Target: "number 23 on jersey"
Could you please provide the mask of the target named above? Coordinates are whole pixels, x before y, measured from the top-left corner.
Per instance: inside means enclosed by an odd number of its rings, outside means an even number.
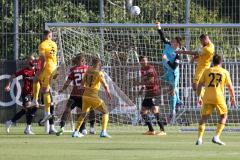
[[[211,79],[209,85],[208,83],[208,87],[218,87],[222,80],[222,74],[218,73],[211,73],[207,76]]]

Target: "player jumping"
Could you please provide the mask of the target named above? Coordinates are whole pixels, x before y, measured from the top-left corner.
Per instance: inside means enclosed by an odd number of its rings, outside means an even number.
[[[197,60],[197,64],[193,80],[193,82],[192,86],[194,91],[196,91],[197,87],[197,86],[202,75],[205,70],[206,69],[210,68],[211,63],[214,53],[214,45],[211,41],[208,35],[207,34],[202,34],[200,37],[199,36],[202,47],[197,51],[177,51],[178,54],[186,54],[193,55],[193,57],[191,61],[193,62],[196,60]],[[204,93],[204,90],[201,91],[201,97]]]
[[[88,67],[89,66],[85,65],[85,59],[83,55],[78,55],[74,58],[73,63],[75,66],[70,69],[70,73],[67,80],[64,84],[63,88],[58,92],[61,93],[70,85],[70,84],[73,80],[73,88],[70,97],[68,101],[64,112],[61,118],[60,127],[59,131],[55,134],[58,136],[62,134],[63,134],[66,121],[68,117],[72,113],[70,113],[76,106],[80,108],[82,111],[82,95],[84,90],[82,86],[81,88],[81,82]],[[91,110],[89,115],[90,123],[90,134],[94,134],[95,133],[94,128],[95,118],[95,114],[94,110]],[[85,122],[83,122],[80,128],[79,132],[85,135],[86,134],[87,134]]]
[[[181,49],[181,39],[180,37],[176,37],[170,41],[166,39],[162,30],[159,22],[158,21],[157,26],[158,32],[162,41],[163,41],[164,45],[164,49],[162,59],[163,57],[163,62],[165,73],[165,77],[166,81],[170,84],[171,88],[170,89],[170,103],[171,113],[170,117],[171,119],[171,123],[174,124],[175,123],[176,113],[176,109],[177,105],[182,105],[182,101],[180,100],[179,93],[179,78],[180,74],[179,69],[180,56],[176,53],[176,51]]]
[[[166,133],[164,129],[164,125],[160,118],[159,108],[155,103],[155,97],[159,96],[160,92],[158,77],[157,73],[153,65],[148,64],[148,60],[146,56],[140,56],[139,60],[141,65],[141,79],[142,79],[139,85],[142,85],[141,92],[143,92],[144,90],[145,96],[145,97],[142,103],[141,113],[142,117],[148,126],[149,130],[143,134],[148,135],[156,135],[150,119],[148,112],[150,110],[153,112],[158,124],[160,128],[160,131],[157,135],[166,135]]]
[[[6,122],[6,130],[8,134],[10,132],[10,128],[12,124],[12,123],[16,123],[16,121],[20,119],[25,113],[26,115],[26,123],[27,123],[26,127],[24,131],[25,134],[34,134],[31,127],[31,124],[36,111],[37,111],[37,107],[30,107],[30,104],[33,98],[32,91],[33,79],[35,75],[35,60],[34,56],[30,56],[28,60],[28,67],[22,69],[18,71],[10,77],[9,81],[6,87],[5,86],[5,91],[9,92],[10,91],[11,83],[13,79],[19,76],[21,76],[23,77],[23,81],[22,92],[21,96],[23,103],[23,108],[19,112],[14,115],[12,119]]]
[[[110,137],[106,131],[109,117],[108,116],[108,111],[107,107],[103,101],[98,95],[98,93],[100,89],[101,84],[102,84],[109,99],[111,99],[111,97],[108,86],[105,81],[104,76],[102,71],[100,71],[101,63],[99,59],[95,58],[94,58],[92,62],[92,67],[89,67],[89,68],[85,74],[82,81],[82,86],[84,86],[84,92],[82,98],[82,112],[76,124],[75,130],[72,135],[72,137],[80,137],[82,136],[79,132],[80,127],[82,124],[88,112],[90,111],[91,107],[101,112],[102,114],[102,130],[100,134],[100,137]]]
[[[40,69],[36,74],[33,87],[34,100],[33,100],[31,105],[34,106],[34,105],[38,105],[38,98],[40,87],[41,85],[41,89],[43,93],[43,97],[45,108],[45,117],[48,117],[50,114],[51,101],[50,90],[50,86],[51,80],[57,68],[57,47],[56,43],[52,40],[52,33],[53,32],[45,30],[47,31],[44,31],[44,41],[39,45],[40,59],[42,65]],[[45,126],[45,132],[48,133],[55,131],[54,124],[51,124],[49,130],[48,121],[46,121]],[[39,84],[40,81],[40,86]]]
[[[200,79],[197,90],[198,96],[199,94],[200,96],[201,89],[204,85],[205,89],[205,92],[202,99],[199,95],[199,104],[203,104],[202,111],[202,117],[199,124],[198,133],[198,139],[196,143],[196,145],[201,145],[203,142],[202,138],[205,130],[205,124],[208,118],[211,114],[215,107],[217,111],[220,116],[220,120],[216,130],[216,135],[213,137],[212,142],[221,145],[225,145],[225,143],[220,140],[220,136],[224,128],[227,118],[227,107],[224,95],[224,86],[226,85],[228,89],[231,96],[231,106],[235,106],[236,103],[234,89],[232,85],[230,77],[229,72],[221,67],[222,60],[220,56],[218,55],[214,55],[213,60],[213,64],[214,66],[210,68],[205,70]]]

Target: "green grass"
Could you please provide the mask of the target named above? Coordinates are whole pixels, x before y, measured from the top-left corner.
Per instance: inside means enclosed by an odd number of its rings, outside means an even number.
[[[150,160],[154,159],[169,160],[240,160],[240,155],[239,148],[240,144],[239,140],[240,134],[226,133],[223,134],[222,139],[226,142],[227,146],[219,146],[211,143],[213,132],[206,132],[204,139],[204,145],[200,146],[195,146],[196,134],[198,133],[182,133],[173,130],[169,131],[167,136],[162,137],[156,136],[144,136],[141,129],[136,129],[133,127],[127,127],[127,129],[121,128],[121,132],[116,128],[111,130],[112,139],[102,139],[97,135],[91,135],[81,138],[72,138],[69,132],[59,137],[52,135],[47,135],[43,134],[43,128],[38,127],[34,127],[34,130],[37,135],[23,135],[23,127],[13,127],[12,132],[8,135],[5,134],[3,126],[1,127],[0,136],[0,160],[68,160],[75,159],[82,160]]]

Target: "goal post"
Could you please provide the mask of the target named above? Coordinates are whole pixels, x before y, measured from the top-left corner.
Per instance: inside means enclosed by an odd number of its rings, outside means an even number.
[[[45,28],[54,32],[54,38],[61,50],[58,54],[59,58],[64,60],[64,73],[61,75],[66,77],[68,68],[71,67],[71,60],[77,53],[84,53],[88,62],[94,56],[100,57],[103,62],[103,69],[105,73],[105,77],[110,85],[111,91],[114,96],[113,102],[107,102],[110,109],[110,122],[115,126],[140,126],[144,125],[140,115],[141,104],[143,97],[138,94],[139,86],[134,86],[134,81],[140,80],[140,67],[138,59],[139,55],[144,55],[148,57],[150,61],[155,67],[158,73],[159,78],[161,81],[161,94],[157,99],[157,104],[159,105],[163,121],[167,121],[170,113],[168,84],[164,79],[164,74],[161,57],[163,49],[163,45],[156,30],[155,24],[139,24],[99,23],[46,23]],[[240,88],[239,83],[240,69],[239,71],[240,64],[237,60],[240,56],[240,24],[161,24],[166,36],[170,39],[179,36],[190,40],[190,49],[195,50],[200,46],[199,37],[202,33],[208,33],[215,46],[216,53],[221,55],[224,59],[223,67],[230,71],[236,93],[237,105],[232,109],[229,104],[230,97],[228,92],[225,93],[229,111],[228,123],[226,129],[229,130],[239,130],[240,117],[239,116],[239,100]],[[200,117],[201,110],[197,105],[196,97],[191,87],[193,77],[195,70],[195,65],[188,62],[189,57],[183,56],[180,66],[180,80],[179,85],[180,93],[180,97],[184,104],[178,109],[176,126],[180,126],[183,131],[190,131],[195,129]],[[210,130],[219,120],[215,112],[209,119],[208,124]],[[59,82],[57,87],[60,87],[62,82]],[[101,95],[104,99],[104,94],[101,92]],[[188,28],[188,34],[185,33]],[[183,40],[183,47],[185,43]]]

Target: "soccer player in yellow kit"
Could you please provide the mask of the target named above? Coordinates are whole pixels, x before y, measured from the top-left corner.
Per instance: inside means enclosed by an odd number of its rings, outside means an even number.
[[[197,64],[193,80],[193,82],[192,86],[194,91],[196,91],[197,87],[197,86],[202,75],[205,69],[207,69],[210,67],[211,63],[214,53],[214,45],[211,41],[208,35],[207,34],[203,34],[199,37],[200,39],[200,40],[202,47],[197,50],[199,51],[176,51],[177,54],[186,54],[193,55],[192,62],[195,60],[197,60]],[[203,94],[202,92],[201,94]]]
[[[101,112],[102,114],[102,130],[100,136],[101,137],[106,137],[110,138],[110,137],[106,131],[109,117],[108,116],[108,111],[107,107],[103,101],[98,95],[98,93],[100,89],[101,84],[102,84],[109,99],[111,99],[111,97],[107,83],[105,81],[104,75],[102,71],[100,71],[100,69],[101,63],[99,59],[95,58],[94,58],[92,62],[92,67],[89,67],[89,68],[86,72],[81,83],[83,87],[84,85],[84,92],[82,98],[82,112],[76,124],[75,130],[72,135],[72,137],[80,137],[84,136],[80,133],[79,134],[79,129],[83,122],[88,112],[90,111],[91,107]]]
[[[43,97],[45,108],[45,117],[49,115],[50,115],[51,98],[50,93],[50,86],[51,80],[57,68],[57,45],[52,39],[52,33],[53,32],[45,30],[47,31],[44,31],[44,39],[39,46],[39,51],[40,55],[39,59],[40,59],[41,66],[38,72],[37,72],[33,86],[33,90],[34,98],[32,106],[33,105],[38,105],[38,98],[40,87],[41,85],[41,89],[43,93]],[[53,125],[50,125],[50,130],[55,130]],[[49,132],[49,130],[47,126],[46,128],[46,132]],[[48,123],[48,122],[49,121],[45,122]],[[40,81],[40,86],[39,84]]]
[[[231,81],[230,77],[229,72],[221,67],[222,60],[220,56],[218,55],[214,55],[213,60],[213,64],[214,66],[208,69],[206,69],[200,79],[197,90],[198,95],[200,95],[201,89],[204,85],[205,87],[205,92],[203,98],[199,97],[199,104],[203,104],[202,111],[202,117],[199,124],[198,133],[198,139],[196,143],[196,145],[200,145],[203,143],[202,139],[205,129],[205,124],[207,120],[207,119],[215,108],[220,116],[220,120],[218,126],[217,124],[216,133],[212,140],[213,143],[221,145],[225,145],[225,143],[220,140],[220,136],[224,128],[227,118],[227,106],[225,101],[224,92],[224,86],[226,85],[228,89],[231,96],[231,104],[233,107],[236,103],[234,90]]]

